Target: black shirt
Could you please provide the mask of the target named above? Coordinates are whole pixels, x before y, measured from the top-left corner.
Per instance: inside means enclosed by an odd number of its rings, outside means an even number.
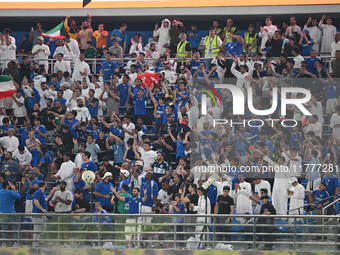
[[[231,206],[235,205],[234,204],[234,200],[229,195],[227,196],[219,195],[217,199],[218,207],[218,214],[230,214],[231,210]]]
[[[272,204],[270,203],[266,203],[268,204],[263,204],[260,211],[260,214],[264,214],[264,212],[270,212],[272,216],[273,215],[276,215],[276,210]]]
[[[197,193],[193,193],[195,194],[190,194],[187,196],[190,201],[189,202],[187,205],[187,213],[190,214],[196,214],[189,205],[191,204],[189,203],[193,203],[196,207],[198,205],[198,201],[199,197],[198,197]]]
[[[89,201],[88,201],[84,199],[76,198],[75,201],[74,206],[74,210],[82,209],[84,208],[87,210],[84,212],[89,212],[90,210],[90,206]]]
[[[266,41],[266,47],[271,47],[270,52],[273,57],[279,57],[281,54],[282,47],[283,43],[283,40],[279,39],[278,40],[274,39],[273,39]]]

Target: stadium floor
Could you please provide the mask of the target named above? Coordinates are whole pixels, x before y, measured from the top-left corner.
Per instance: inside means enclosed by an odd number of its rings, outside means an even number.
[[[47,249],[42,248],[38,249],[32,248],[0,248],[0,255],[79,255],[77,254],[86,255],[176,255],[178,254],[185,255],[248,255],[256,254],[257,255],[297,255],[302,254],[301,252],[287,251],[243,251],[203,250],[154,250],[132,249],[121,249],[109,250],[97,248],[93,249],[92,248],[84,249],[67,249],[69,248],[61,249],[55,249],[51,248]],[[336,254],[333,252],[322,252],[304,251],[303,254],[310,255],[317,255]]]

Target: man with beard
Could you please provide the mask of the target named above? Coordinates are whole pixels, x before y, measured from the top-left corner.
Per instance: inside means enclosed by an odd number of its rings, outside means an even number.
[[[129,207],[128,214],[140,214],[141,212],[140,204],[141,202],[145,203],[146,202],[148,197],[147,194],[147,189],[144,190],[144,196],[142,197],[141,198],[139,188],[133,188],[132,193],[132,197],[123,197],[118,193],[114,187],[112,187],[111,190],[118,199],[129,204]],[[126,221],[125,232],[129,232],[134,234],[129,234],[125,235],[127,241],[140,241],[140,236],[139,234],[135,234],[133,233],[140,232],[141,232],[141,223],[142,225],[141,217],[130,217],[132,218],[127,218]],[[139,247],[139,243],[138,242],[134,244],[130,242],[129,246],[135,248]]]
[[[87,21],[83,21],[81,27],[81,29],[78,34],[77,39],[79,43],[79,46],[82,52],[84,52],[87,46],[87,42],[92,40],[92,36],[93,32],[91,25],[91,16],[89,16],[89,20]]]
[[[72,210],[72,205],[73,197],[72,193],[68,190],[66,190],[67,183],[63,180],[60,184],[60,189],[55,192],[51,203],[55,205],[55,212],[58,213],[70,213]],[[69,216],[58,216],[58,222],[62,224],[59,224],[59,231],[68,231],[70,227],[67,223],[71,222],[71,217]],[[61,233],[61,239],[67,240],[68,236],[66,233]]]
[[[49,67],[48,62],[48,58],[50,54],[50,50],[48,46],[44,44],[44,39],[41,35],[39,38],[38,36],[38,44],[34,46],[32,50],[32,54],[34,55],[34,59],[37,60],[39,65],[44,65],[46,72],[48,72]]]

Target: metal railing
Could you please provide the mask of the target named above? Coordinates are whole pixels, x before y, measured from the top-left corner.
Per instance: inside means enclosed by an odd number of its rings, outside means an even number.
[[[40,246],[97,247],[125,248],[132,247],[171,249],[204,249],[209,248],[222,249],[232,245],[233,249],[242,250],[246,249],[259,250],[263,249],[317,251],[334,251],[338,249],[338,240],[340,236],[338,229],[339,216],[262,215],[214,215],[162,214],[56,214],[52,213],[44,214],[19,214],[0,214],[1,223],[1,242],[6,245],[32,246],[36,247]],[[337,224],[329,225],[322,225],[323,219],[334,218]]]
[[[92,66],[92,68],[91,72],[93,73],[97,73],[97,66],[101,64],[105,59],[101,58],[88,58],[84,60],[86,62]],[[49,72],[50,73],[53,73],[53,71],[51,72],[50,71],[55,69],[54,68],[54,63],[58,60],[54,58],[51,58],[47,59],[31,59],[36,62],[42,61],[40,62],[47,62],[49,66]],[[16,61],[16,59],[1,59],[0,62],[0,68],[5,69],[8,62],[12,61]],[[116,61],[125,62],[127,63],[130,60],[136,60],[136,58],[126,57],[122,58],[117,58],[113,59]],[[322,56],[318,56],[318,58],[322,59],[327,62],[334,58],[329,55],[324,55]],[[73,67],[74,63],[74,59],[69,59],[65,58],[64,60],[66,61],[70,61],[71,67]],[[143,59],[147,62],[154,61],[158,59],[147,58]],[[202,57],[199,59],[203,61],[208,60],[212,60],[212,58],[208,58]],[[184,58],[178,58],[172,57],[174,58],[170,58],[170,60],[181,60]],[[310,58],[310,56],[304,56],[305,60],[306,59]],[[225,57],[225,59],[234,59],[231,57]],[[289,57],[287,58],[291,59],[294,57]],[[253,57],[249,57],[250,60]]]

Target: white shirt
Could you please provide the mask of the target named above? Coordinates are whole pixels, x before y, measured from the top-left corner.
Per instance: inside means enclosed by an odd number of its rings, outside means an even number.
[[[0,142],[4,147],[6,150],[12,153],[16,150],[17,150],[19,145],[19,141],[17,137],[13,136],[12,137],[8,136],[5,136],[0,138]]]
[[[252,214],[252,201],[249,197],[251,196],[251,185],[247,182],[241,182],[243,183],[239,183],[240,189],[239,189],[235,191],[236,205],[236,210],[237,214]]]
[[[268,193],[268,196],[271,196],[271,187],[269,182],[265,180],[260,180],[262,181],[258,184],[255,184],[255,188],[254,190],[260,198],[261,194],[260,190],[263,189],[267,189]]]
[[[13,102],[12,107],[14,111],[14,116],[18,118],[20,117],[24,117],[26,114],[26,109],[24,103],[25,100],[23,96],[22,96],[19,98],[16,97],[16,95],[14,95],[15,99],[19,102],[18,103],[22,104],[22,106],[19,106],[13,99]]]
[[[291,176],[300,177],[302,172],[302,161],[301,157],[297,154],[295,158],[297,159],[295,160],[291,160],[288,155],[289,151],[287,152],[283,152],[282,155],[285,159],[288,163],[289,161],[290,174]]]
[[[32,52],[34,56],[34,59],[39,59],[44,61],[39,61],[39,64],[45,64],[48,59],[48,58],[50,54],[50,50],[48,46],[44,44],[40,45],[38,44],[33,47]]]
[[[337,112],[336,112],[332,114],[330,121],[330,127],[333,128],[337,125],[339,125],[340,123],[340,114],[339,116]]]
[[[54,73],[57,73],[58,71],[67,72],[71,73],[71,71],[70,62],[68,61],[63,60],[61,61],[56,61],[54,64]]]
[[[79,58],[80,52],[79,48],[78,43],[77,41],[71,38],[70,37],[70,42],[66,44],[69,46],[69,47],[71,51],[70,56],[71,54],[71,57],[75,58]]]
[[[193,210],[195,213],[196,211],[198,215],[203,215],[210,214],[211,212],[211,204],[209,198],[205,199],[204,195],[200,195],[198,201],[198,205],[196,206],[194,206]],[[205,217],[199,217],[198,216],[197,221],[203,222],[205,221]],[[211,219],[209,218],[211,217],[207,217],[207,223],[209,223]]]
[[[290,210],[289,214],[292,215],[299,215],[299,214],[303,215],[304,210],[303,205],[304,207],[305,190],[304,186],[299,183],[294,187],[292,185],[291,188],[289,190],[294,192],[294,194],[292,195],[290,195],[290,203],[289,210]],[[292,211],[290,211],[297,208],[301,208],[300,210],[296,210]]]
[[[130,123],[127,127],[127,124],[124,123],[122,126],[122,128],[128,130],[130,132],[131,132],[135,129],[135,125],[131,122]],[[129,139],[130,138],[134,137],[133,136],[129,134],[130,133],[124,131],[125,136],[124,141],[125,142],[127,142]]]
[[[259,36],[262,38],[261,43],[261,49],[267,48],[266,47],[265,45],[268,39],[268,35],[272,35],[272,37],[277,29],[277,26],[273,25],[269,25],[271,26],[264,26],[264,30],[262,31],[259,32]],[[266,28],[267,30],[266,32],[265,30]]]
[[[71,200],[70,201],[72,202],[68,205],[58,200],[55,205],[55,212],[59,212],[60,213],[64,212],[68,212],[72,211],[72,205],[73,197],[72,192],[66,189],[66,190],[62,192],[61,190],[56,191],[54,195],[52,200],[53,200],[57,197],[59,197],[64,200],[67,201]],[[66,187],[67,189],[67,186]]]
[[[74,172],[74,168],[76,168],[76,166],[70,159],[69,161],[62,163],[60,168],[56,175],[61,177],[61,180],[66,182],[67,184],[66,189],[72,192],[74,192],[74,185],[73,180]]]
[[[65,45],[61,46],[58,46],[55,51],[53,55],[53,58],[55,58],[57,54],[61,53],[63,54],[63,58],[67,60],[70,60],[71,58],[70,52],[69,51]]]
[[[7,63],[8,63],[12,60],[16,60],[16,45],[14,44],[7,45],[5,42],[0,48],[0,59],[5,60],[6,60],[5,65],[3,65],[3,69],[7,68]]]
[[[167,191],[164,191],[162,188],[158,193],[157,199],[160,200],[161,203],[164,204],[168,204],[170,200],[171,196],[172,195],[168,195]]]
[[[77,120],[86,122],[87,120],[91,120],[91,116],[87,107],[83,106],[85,107],[79,107],[77,106],[72,109],[73,111],[74,109],[77,113],[77,116],[75,117]]]
[[[75,160],[74,162],[77,168],[81,168],[82,163],[84,162],[82,158],[83,153],[79,153],[75,156]]]
[[[338,50],[340,50],[340,40],[337,42],[334,41],[331,46],[331,56],[334,57],[335,57],[335,52]]]
[[[73,81],[82,81],[84,77],[86,77],[89,84],[89,80],[88,76],[90,73],[90,69],[88,64],[84,61],[80,61],[79,58],[75,60],[74,64],[74,68],[73,75],[72,77]],[[87,75],[84,75],[80,74],[80,72],[85,73],[85,71],[87,71]]]
[[[232,66],[231,67],[231,71],[233,75],[237,78],[236,86],[239,88],[244,89],[248,87],[250,87],[250,81],[245,77],[251,76],[252,74],[252,68],[250,63],[248,61],[246,64],[248,68],[248,72],[242,73],[236,70],[236,62],[233,62]]]
[[[25,148],[24,152],[25,153],[21,154],[18,149],[14,151],[12,156],[13,158],[18,160],[20,165],[26,165],[30,164],[30,163],[32,159],[32,154],[28,151],[26,147]]]
[[[169,81],[172,85],[173,84],[175,83],[177,78],[176,77],[176,73],[174,71],[168,70],[164,70],[160,72],[164,72],[165,76],[165,79]]]
[[[139,147],[139,152],[141,153],[141,157],[144,163],[143,168],[144,171],[150,168],[151,168],[152,164],[153,164],[157,157],[157,152],[153,151],[154,150],[145,151],[143,148]]]
[[[301,64],[304,60],[304,58],[300,55],[297,56],[293,58],[293,59],[295,63],[294,64],[294,68],[301,68]]]

